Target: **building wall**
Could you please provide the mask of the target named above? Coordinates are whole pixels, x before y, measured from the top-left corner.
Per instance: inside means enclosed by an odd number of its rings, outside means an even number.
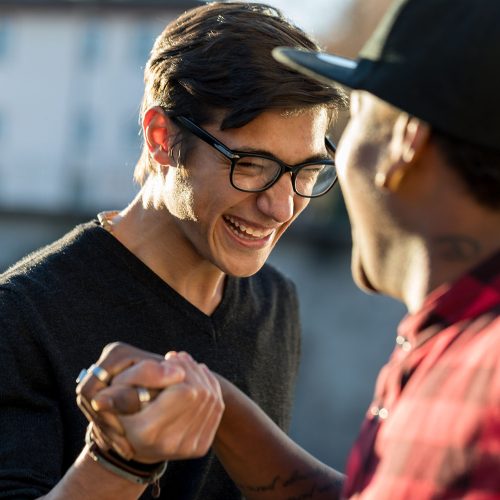
[[[62,10],[18,9],[11,12],[1,11],[0,21],[0,207],[55,211],[68,210],[83,210],[124,205],[137,189],[132,182],[133,167],[140,151],[138,113],[142,92],[143,67],[153,40],[178,11],[148,13],[115,9],[102,11],[80,9]]]

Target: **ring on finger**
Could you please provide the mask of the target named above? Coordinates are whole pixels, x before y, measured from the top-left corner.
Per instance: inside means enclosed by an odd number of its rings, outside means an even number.
[[[141,409],[142,409],[152,400],[152,396],[150,391],[147,388],[139,386],[136,389]]]
[[[83,369],[79,374],[76,380],[77,383],[80,383],[83,379],[89,373],[94,376],[99,380],[106,385],[109,385],[112,379],[112,377],[107,370],[93,363],[88,369]]]
[[[108,371],[97,365],[93,364],[89,367],[88,371],[97,378],[103,383],[107,385],[109,385],[112,379],[112,377]]]

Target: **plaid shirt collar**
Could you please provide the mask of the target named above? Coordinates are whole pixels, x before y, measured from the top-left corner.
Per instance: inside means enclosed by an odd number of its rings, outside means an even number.
[[[428,413],[433,407],[433,401],[441,400],[453,406],[457,401],[451,401],[445,393],[437,392],[428,393],[415,391],[428,383],[429,370],[434,366],[454,340],[465,332],[471,333],[479,327],[473,321],[483,316],[483,327],[500,312],[500,251],[454,282],[441,286],[429,295],[420,311],[404,318],[398,329],[397,345],[389,361],[379,373],[373,401],[368,411],[359,436],[351,452],[347,467],[347,477],[343,493],[345,498],[409,498],[405,496],[392,495],[398,486],[410,486],[414,492],[412,498],[430,498],[428,492],[424,494],[419,488],[430,486],[424,481],[415,481],[411,460],[402,465],[401,459],[394,456],[410,444],[416,457],[422,459],[426,447],[421,436],[410,438],[407,426],[414,418],[421,424],[428,421]],[[457,452],[459,459],[444,462],[457,465],[462,463],[465,446],[456,449],[456,438],[453,429],[439,449],[432,441],[433,455]],[[418,374],[420,378],[417,384],[413,383],[411,393],[403,403],[401,399],[407,385],[425,361],[424,366]],[[491,474],[487,460],[470,474]],[[385,453],[385,467],[394,468],[390,475],[385,468],[379,469],[379,462]],[[476,373],[474,366],[464,370],[465,376],[474,377]],[[372,491],[380,492],[380,488],[389,493],[385,496],[372,496]],[[452,490],[450,498],[462,498],[466,495]],[[466,403],[466,393],[458,404],[463,405],[462,410],[470,407]],[[444,411],[439,416],[449,419],[453,412]],[[398,421],[394,422],[394,411],[399,411]],[[462,424],[469,422],[462,414]],[[438,472],[429,471],[429,477]],[[473,389],[475,385],[471,383],[467,386]],[[387,451],[388,444],[392,446],[391,451]],[[436,491],[442,486],[435,484]],[[448,365],[443,361],[442,369]],[[474,454],[478,450],[468,450]],[[385,434],[380,430],[385,427]]]
[[[500,305],[500,251],[498,251],[453,283],[441,285],[427,297],[422,308],[418,312],[406,316],[401,322],[398,328],[398,337],[407,341],[414,346],[422,343],[433,334],[452,324],[479,316],[479,315]]]

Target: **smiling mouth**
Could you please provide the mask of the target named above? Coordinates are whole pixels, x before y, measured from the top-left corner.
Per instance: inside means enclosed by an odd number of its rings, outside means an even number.
[[[273,233],[275,229],[261,230],[255,229],[247,226],[238,221],[230,216],[224,215],[223,217],[226,224],[233,233],[240,238],[252,241],[264,239]]]

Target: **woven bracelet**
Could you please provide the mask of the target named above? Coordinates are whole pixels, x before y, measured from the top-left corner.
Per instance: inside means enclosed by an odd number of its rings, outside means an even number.
[[[90,426],[86,434],[85,439],[88,455],[97,463],[98,463],[108,470],[136,484],[145,485],[152,485],[153,489],[152,494],[153,498],[158,498],[160,493],[159,479],[162,477],[166,470],[168,461],[152,464],[148,464],[139,462],[132,460],[126,460],[112,450],[106,451],[101,450],[93,439]]]

